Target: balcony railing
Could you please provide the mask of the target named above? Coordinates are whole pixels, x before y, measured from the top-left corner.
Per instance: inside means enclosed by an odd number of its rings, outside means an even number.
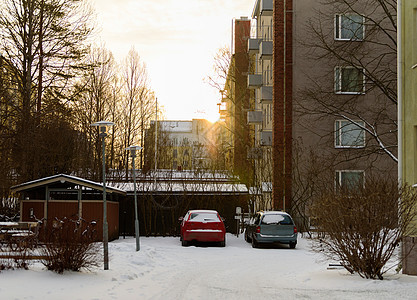
[[[273,46],[273,42],[271,41],[261,41],[259,47],[260,58],[263,59],[272,59]]]
[[[261,131],[261,135],[260,144],[263,146],[272,146],[272,131]]]
[[[249,124],[253,124],[262,123],[263,114],[262,111],[248,111],[247,114],[247,121]]]
[[[262,86],[262,75],[260,74],[248,74],[248,88],[250,89],[254,89],[258,88]]]
[[[268,103],[272,102],[272,97],[273,91],[272,86],[265,86],[263,85],[260,89],[260,99],[261,103]]]
[[[255,54],[259,53],[259,44],[261,40],[256,38],[249,38],[248,41],[248,50],[249,54]]]
[[[263,16],[272,16],[273,12],[273,0],[260,0],[260,15]]]

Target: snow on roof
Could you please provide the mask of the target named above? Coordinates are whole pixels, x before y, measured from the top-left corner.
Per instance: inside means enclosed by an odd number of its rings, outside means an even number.
[[[203,181],[211,181],[234,182],[238,180],[238,178],[234,176],[228,171],[219,171],[213,172],[207,171],[185,170],[179,171],[167,169],[160,169],[155,172],[154,170],[150,170],[148,173],[144,174],[140,170],[136,170],[137,180],[154,180],[156,174],[157,180],[166,180],[189,181],[196,181],[194,180]],[[124,171],[113,170],[111,175],[106,178],[113,178],[113,181],[115,181],[119,178],[126,178]],[[132,174],[129,170],[128,177],[131,178]]]
[[[137,193],[154,191],[159,192],[177,192],[200,193],[233,193],[246,194],[248,190],[245,184],[229,183],[192,183],[164,182],[157,182],[155,187],[155,182],[138,182],[137,185]],[[121,189],[129,193],[134,192],[134,187],[133,183],[117,182],[110,183],[113,187]]]
[[[103,184],[92,181],[74,176],[69,175],[65,174],[59,174],[50,176],[27,182],[11,187],[15,192],[28,189],[55,182],[59,181],[63,183],[67,181],[76,184],[80,185],[85,186],[99,190],[103,190]],[[111,186],[111,185],[106,184],[106,189],[108,188],[110,192],[116,192],[124,194],[126,191]]]

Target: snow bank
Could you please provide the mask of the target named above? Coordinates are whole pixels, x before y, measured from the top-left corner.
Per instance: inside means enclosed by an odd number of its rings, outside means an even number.
[[[109,244],[110,262],[110,270],[95,269],[90,272],[66,272],[62,276],[46,270],[38,263],[33,264],[28,271],[23,270],[5,271],[0,272],[0,299],[259,299],[296,298],[321,299],[417,299],[417,277],[391,273],[387,274],[384,281],[365,280],[356,275],[351,275],[343,269],[327,270],[329,261],[325,261],[323,257],[310,251],[310,241],[300,237],[296,249],[292,250],[285,246],[254,249],[244,241],[242,235],[238,237],[228,234],[226,248],[202,246],[181,247],[180,239],[171,237],[141,238],[141,251],[135,252],[135,238],[120,239]]]

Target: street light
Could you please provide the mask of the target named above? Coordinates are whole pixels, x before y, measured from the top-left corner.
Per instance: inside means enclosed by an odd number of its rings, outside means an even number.
[[[107,214],[106,191],[106,187],[105,164],[105,138],[107,135],[107,127],[113,126],[114,124],[113,122],[105,121],[100,121],[90,125],[93,126],[99,127],[99,135],[102,139],[102,157],[103,189],[103,237],[104,259],[104,270],[109,270],[108,247],[108,231]]]
[[[126,150],[130,151],[130,152],[132,159],[133,183],[134,181],[134,199],[135,219],[135,226],[136,246],[136,251],[140,251],[139,234],[139,223],[138,216],[137,201],[136,182],[135,163],[136,151],[142,149],[142,147],[138,146],[129,146]]]

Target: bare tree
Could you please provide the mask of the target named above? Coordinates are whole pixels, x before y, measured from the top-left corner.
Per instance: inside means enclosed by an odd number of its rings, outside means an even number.
[[[85,49],[84,43],[91,31],[88,22],[91,13],[84,1],[42,0],[19,1],[15,0],[5,0],[0,5],[2,13],[0,17],[0,50],[14,83],[18,101],[15,106],[16,116],[13,156],[14,168],[24,181],[38,176],[40,170],[36,169],[36,162],[41,154],[36,139],[29,139],[34,133],[41,134],[43,132],[36,132],[40,127],[38,126],[45,116],[42,105],[45,98],[43,95],[48,91],[46,98],[58,98],[60,102],[71,98],[70,87],[76,74]]]
[[[3,57],[0,56],[0,132],[0,168],[2,171],[0,174],[0,198],[7,199],[9,196],[9,187],[15,183],[14,178],[14,167],[11,160],[12,152],[12,146],[14,138],[17,119],[16,108],[18,105],[18,98],[12,81],[10,80],[12,72],[9,68],[10,68],[6,63]]]
[[[154,95],[149,87],[146,66],[141,60],[135,49],[131,48],[124,62],[122,74],[123,88],[123,96],[118,106],[118,110],[121,116],[121,124],[123,131],[120,136],[121,142],[124,148],[134,144],[144,147],[144,133],[145,129],[150,123],[151,117],[154,116],[156,103]],[[125,151],[122,156],[125,168],[128,169],[128,157]],[[139,167],[143,166],[143,152],[141,151],[140,156]]]
[[[77,101],[74,102],[73,107],[75,114],[74,126],[79,130],[81,137],[79,140],[80,153],[79,157],[80,161],[80,167],[85,170],[82,173],[86,175],[99,178],[101,167],[101,143],[97,137],[96,131],[90,126],[95,122],[108,119],[111,116],[113,121],[115,116],[110,113],[114,105],[114,86],[117,76],[117,66],[110,51],[103,48],[92,48],[86,59],[86,63],[91,66],[85,73],[82,79],[78,84]],[[112,146],[115,134],[111,134],[111,140]],[[92,171],[92,175],[87,173]],[[115,131],[119,130],[116,126]]]

